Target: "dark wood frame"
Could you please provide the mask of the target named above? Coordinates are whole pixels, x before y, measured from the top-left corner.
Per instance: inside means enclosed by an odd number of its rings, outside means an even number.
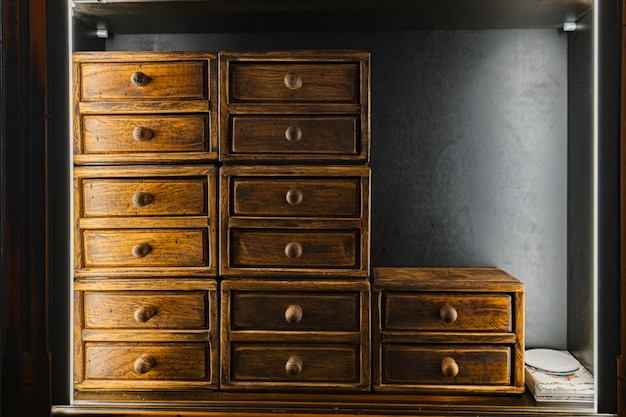
[[[57,381],[67,381],[69,376],[63,374],[68,360],[61,359],[56,370],[50,359],[51,352],[62,356],[69,349],[64,344],[68,315],[64,308],[67,299],[58,298],[49,288],[50,275],[68,268],[57,255],[57,250],[51,243],[57,239],[66,240],[65,236],[58,237],[67,227],[59,219],[64,217],[55,212],[64,207],[54,203],[67,198],[65,185],[59,185],[55,176],[64,169],[55,166],[55,154],[65,150],[48,147],[51,130],[67,134],[67,110],[51,104],[51,96],[67,95],[66,63],[58,64],[60,60],[67,60],[66,10],[67,2],[59,0],[3,0],[0,4],[2,40],[1,44],[0,91],[2,98],[0,112],[0,271],[0,414],[7,417],[20,416],[40,417],[50,415],[50,405],[60,400],[53,398],[51,378]],[[623,299],[620,314],[613,303],[600,307],[600,318],[621,314],[621,357],[618,362],[619,388],[622,394],[618,406],[620,415],[626,416],[624,393],[626,389],[626,311],[626,276],[622,275],[621,291]],[[611,98],[603,105],[619,107],[613,99],[613,93],[605,94],[607,90],[615,91],[613,72],[618,72],[618,32],[621,27],[616,17],[616,25],[603,27],[603,47],[609,56],[600,69],[609,71],[609,86],[601,86],[601,96]],[[617,207],[613,181],[622,176],[622,195],[626,195],[626,174],[616,166],[606,170],[605,175],[612,178],[608,187],[608,213],[626,215],[626,204]],[[608,268],[615,268],[612,252],[616,252],[614,232],[607,232],[611,239],[603,243],[604,250],[611,253]],[[602,290],[605,295],[620,286],[618,282],[604,282]],[[623,227],[619,221],[606,219],[607,230]],[[612,16],[616,6],[608,1],[602,4],[610,13],[600,12]],[[611,135],[619,126],[602,126],[603,133]],[[616,152],[612,139],[604,152]],[[625,233],[622,229],[620,244],[626,246]],[[606,403],[601,410],[611,412],[612,405]],[[626,252],[621,250],[621,260],[626,263]],[[599,352],[611,351],[604,343]],[[622,149],[626,148],[626,140],[622,135]],[[49,335],[57,332],[61,333],[54,338]]]
[[[48,101],[46,26],[47,22],[46,0],[4,0],[2,4],[2,70],[0,87],[2,92],[0,144],[0,219],[3,232],[0,250],[2,310],[2,360],[1,364],[2,414],[7,416],[18,415],[44,416],[50,413],[50,359],[47,347],[47,272],[48,256],[47,177],[46,172],[48,125],[47,121]]]

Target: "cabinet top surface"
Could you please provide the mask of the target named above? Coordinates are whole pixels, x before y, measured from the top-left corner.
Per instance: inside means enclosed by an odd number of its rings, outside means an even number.
[[[373,269],[374,289],[410,291],[502,291],[524,292],[524,284],[503,270],[495,268],[426,268],[408,267],[404,268],[386,267],[378,267]]]

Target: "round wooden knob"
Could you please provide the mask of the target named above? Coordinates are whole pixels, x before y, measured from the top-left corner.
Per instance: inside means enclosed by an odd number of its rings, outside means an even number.
[[[154,367],[155,361],[153,357],[147,354],[143,354],[135,360],[134,365],[134,371],[138,374],[144,374]]]
[[[303,252],[301,244],[297,242],[289,242],[285,247],[285,255],[290,259],[295,259],[299,258],[302,254]]]
[[[442,374],[447,377],[449,378],[453,378],[457,376],[459,372],[459,368],[458,365],[454,359],[449,357],[447,357],[442,360],[441,365]]]
[[[284,315],[287,322],[291,324],[295,324],[300,322],[303,316],[303,311],[301,306],[297,305],[290,305],[285,311]]]
[[[303,366],[301,358],[295,355],[292,355],[287,361],[285,365],[285,369],[288,374],[294,376],[301,374]]]
[[[148,243],[142,243],[134,246],[132,251],[133,255],[137,258],[142,258],[146,256],[151,252],[152,248]]]
[[[290,189],[286,194],[285,198],[289,205],[295,206],[301,203],[303,199],[303,192],[298,189]]]
[[[139,71],[135,72],[131,75],[131,83],[136,86],[141,87],[142,87],[148,84],[150,80],[150,78],[142,72]]]
[[[284,83],[286,87],[292,90],[300,89],[302,86],[302,80],[301,76],[297,74],[289,73],[284,76]]]
[[[450,324],[451,323],[455,322],[458,316],[458,312],[457,311],[453,306],[449,304],[444,304],[441,308],[439,312],[440,318],[442,322]]]
[[[134,128],[132,133],[133,139],[139,142],[145,142],[149,141],[153,138],[154,134],[152,130],[142,126],[138,126]]]
[[[286,139],[290,142],[299,142],[302,138],[302,131],[299,127],[295,126],[289,126],[285,131],[285,135]]]
[[[148,306],[140,306],[135,310],[134,315],[135,320],[140,323],[144,323],[151,319],[156,313],[156,309],[154,307]]]
[[[154,197],[150,194],[145,192],[139,192],[135,193],[132,198],[132,201],[133,205],[139,208],[144,207],[150,204],[154,201]]]

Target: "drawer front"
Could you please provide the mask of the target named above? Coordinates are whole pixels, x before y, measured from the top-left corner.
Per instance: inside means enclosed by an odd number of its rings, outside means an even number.
[[[208,265],[208,242],[206,229],[153,229],[141,230],[83,230],[84,267],[121,267],[154,266],[159,267],[176,266],[187,267]]]
[[[232,103],[243,102],[300,102],[307,103],[323,102],[358,103],[360,99],[359,94],[359,63],[286,63],[230,63],[230,98]]]
[[[153,62],[131,63],[83,63],[80,70],[81,96],[81,101],[119,100],[133,100],[137,99],[150,100],[209,99],[208,80],[208,61],[183,61],[181,62]]]
[[[314,179],[298,178],[240,178],[234,177],[231,182],[232,196],[231,215],[237,216],[284,217],[344,217],[359,218],[361,209],[361,178],[318,178]]]
[[[209,348],[208,343],[163,343],[155,344],[133,343],[85,343],[85,379],[106,379],[127,380],[138,379],[161,380],[208,380],[210,375],[208,356]]]
[[[509,385],[511,381],[511,354],[509,346],[489,345],[403,345],[386,344],[382,345],[382,384],[417,384],[450,385],[461,384],[484,385]]]
[[[204,291],[188,291],[184,292],[162,291],[111,291],[107,292],[87,291],[84,295],[84,322],[85,328],[101,329],[108,328],[135,328],[186,329],[205,329],[209,327],[208,318],[208,294]]]
[[[471,331],[512,332],[513,311],[511,296],[507,294],[489,293],[448,293],[426,292],[422,293],[384,292],[383,297],[383,330],[418,331]]]
[[[308,267],[343,268],[356,268],[359,264],[359,231],[339,231],[327,230],[300,232],[232,229],[230,233],[230,247],[231,267],[275,267],[304,268]]]
[[[360,331],[360,293],[356,292],[344,293],[298,292],[250,292],[232,290],[231,295],[231,316],[230,325],[232,330],[265,330],[294,331]]]
[[[81,181],[82,199],[82,217],[148,216],[208,216],[208,199],[209,187],[206,176],[194,178],[86,178]]]
[[[299,345],[243,344],[234,344],[231,348],[231,366],[230,379],[235,382],[245,381],[256,382],[332,382],[355,383],[359,381],[360,374],[359,365],[360,351],[358,346],[346,345],[313,345],[309,346]]]
[[[201,152],[210,150],[210,132],[209,117],[205,114],[173,116],[164,115],[152,116],[124,116],[98,115],[82,116],[82,154],[102,154],[164,152]]]
[[[230,152],[237,154],[310,154],[333,155],[358,155],[360,151],[360,123],[358,118],[353,116],[335,117],[314,117],[310,116],[284,117],[272,117],[234,116],[232,119]]]

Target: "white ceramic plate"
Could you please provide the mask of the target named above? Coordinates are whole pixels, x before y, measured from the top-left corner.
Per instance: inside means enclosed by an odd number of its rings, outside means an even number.
[[[573,357],[564,352],[550,349],[530,349],[525,352],[525,363],[537,369],[552,373],[557,373],[561,374],[566,373],[571,373],[575,371],[580,367],[580,363]]]

